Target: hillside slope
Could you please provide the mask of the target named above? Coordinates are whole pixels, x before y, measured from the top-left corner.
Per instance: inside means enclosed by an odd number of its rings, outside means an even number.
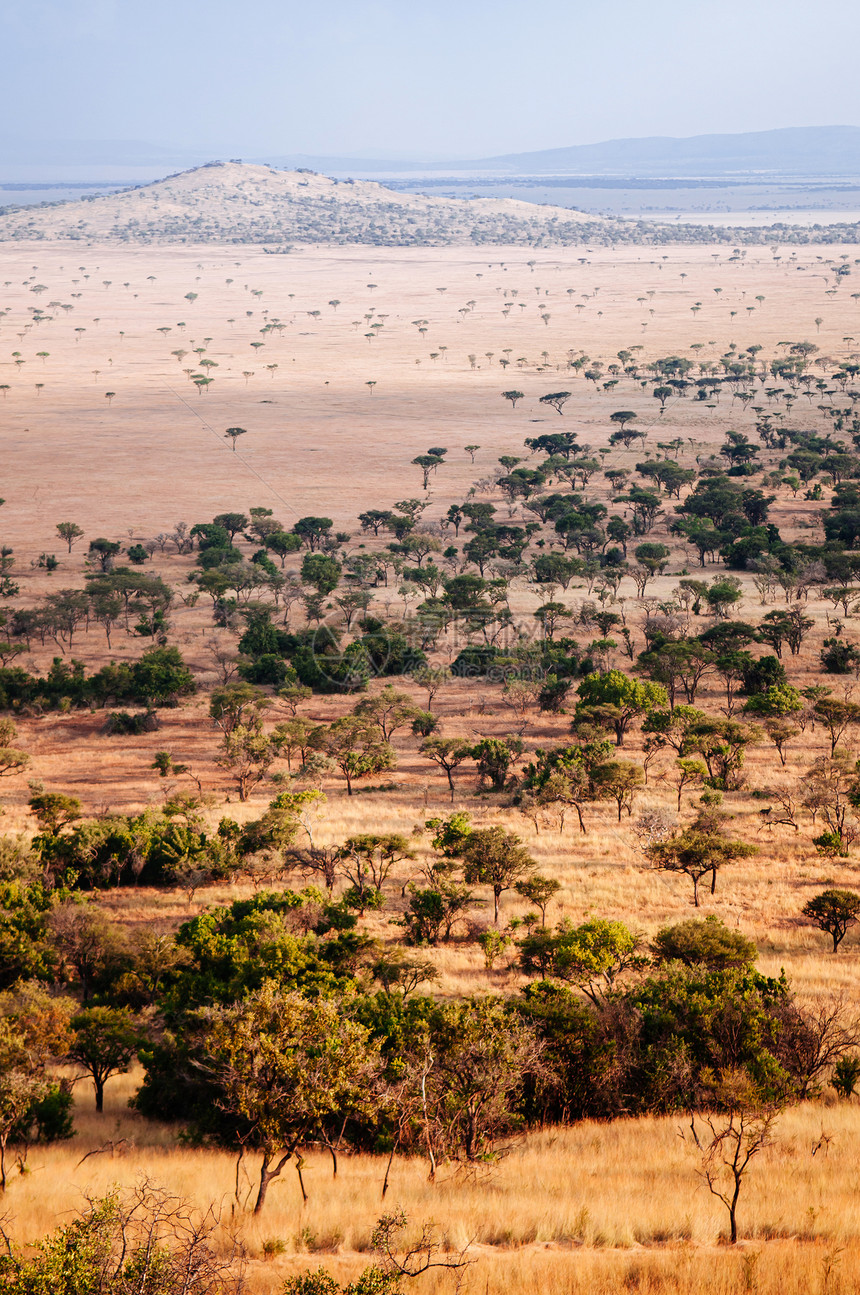
[[[394,192],[370,181],[339,181],[309,172],[282,172],[263,165],[214,162],[135,189],[36,208],[0,210],[0,241],[35,239],[140,243],[263,243],[276,245],[309,243],[362,244],[392,246],[499,243],[531,245],[582,241],[607,225],[575,211],[506,199],[455,200]]]

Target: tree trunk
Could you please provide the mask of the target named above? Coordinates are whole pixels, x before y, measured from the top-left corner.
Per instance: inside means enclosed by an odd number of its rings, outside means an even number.
[[[93,1075],[94,1088],[95,1092],[95,1108],[98,1113],[103,1113],[104,1089],[105,1079],[97,1075]]]
[[[260,1214],[264,1206],[269,1185],[273,1179],[280,1175],[284,1167],[291,1157],[292,1152],[286,1152],[282,1157],[275,1168],[271,1170],[269,1168],[272,1158],[269,1154],[264,1153],[261,1168],[259,1188],[254,1208],[254,1216]]]
[[[384,1200],[388,1189],[389,1179],[391,1169],[395,1153],[397,1149],[399,1138],[394,1141],[388,1160],[382,1188],[381,1199]]]
[[[302,1173],[302,1169],[304,1162],[303,1158],[297,1155],[296,1166],[298,1178],[304,1204],[308,1204],[308,1197],[305,1188]]]
[[[738,1239],[736,1213],[739,1190],[739,1184],[737,1184],[729,1207],[730,1223],[730,1242],[732,1245],[736,1244]]]

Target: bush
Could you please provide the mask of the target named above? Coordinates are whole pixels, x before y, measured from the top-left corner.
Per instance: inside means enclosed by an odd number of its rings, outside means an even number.
[[[821,663],[826,672],[834,674],[848,674],[855,670],[860,663],[860,652],[854,644],[841,638],[832,637],[824,640],[824,646],[820,654]]]
[[[660,962],[677,960],[688,966],[700,965],[712,969],[751,965],[757,960],[756,944],[738,932],[730,930],[720,919],[712,915],[703,920],[693,919],[662,929],[654,939],[653,948],[655,955]]]
[[[108,713],[103,730],[106,735],[113,736],[128,736],[158,731],[160,723],[154,711],[148,711],[141,714],[131,714],[125,711]]]
[[[742,692],[746,695],[750,696],[768,692],[772,687],[783,686],[788,682],[785,670],[778,658],[772,655],[766,655],[752,661],[742,669]]]
[[[238,670],[239,676],[246,681],[256,685],[280,687],[286,683],[290,675],[297,679],[296,673],[281,656],[274,653],[265,653],[254,659],[240,663]]]

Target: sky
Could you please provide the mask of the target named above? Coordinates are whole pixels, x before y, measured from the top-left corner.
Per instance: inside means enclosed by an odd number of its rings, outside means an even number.
[[[805,125],[860,124],[856,69],[860,5],[850,0],[654,0],[397,0],[209,0],[181,5],[171,0],[0,0],[0,135],[25,140],[133,140],[197,150],[213,157],[300,153],[388,158],[473,158],[632,136],[719,133]]]

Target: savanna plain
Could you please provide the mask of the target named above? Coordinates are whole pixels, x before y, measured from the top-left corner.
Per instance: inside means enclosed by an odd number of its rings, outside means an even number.
[[[19,1266],[44,1262],[39,1243],[114,1191],[169,1192],[205,1214],[214,1292],[237,1245],[248,1292],[412,1289],[439,1292],[841,1292],[860,1285],[858,925],[860,673],[860,295],[856,247],[294,248],[85,245],[39,241],[0,248],[2,845],[0,1141],[4,1156],[3,1231]]]

